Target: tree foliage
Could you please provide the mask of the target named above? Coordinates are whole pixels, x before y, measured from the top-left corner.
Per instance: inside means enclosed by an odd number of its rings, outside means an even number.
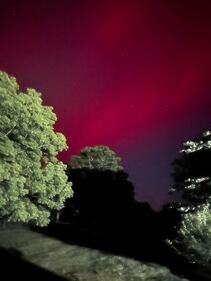
[[[207,131],[198,137],[190,141],[185,142],[178,158],[173,162],[174,170],[173,176],[175,181],[175,184],[173,190],[181,193],[183,201],[178,208],[178,210],[181,214],[181,222],[176,233],[176,238],[169,241],[172,246],[191,261],[200,263],[209,264],[211,261],[211,207],[210,209],[211,197],[211,131]]]
[[[210,202],[211,196],[211,131],[205,131],[201,136],[190,141],[185,142],[179,156],[173,163],[174,171],[173,176],[175,181],[175,185],[172,190],[175,191],[181,192],[183,198],[186,202],[191,203],[203,203]]]
[[[195,262],[206,264],[211,263],[211,215],[210,204],[203,204],[196,207],[191,210],[187,211],[187,208],[185,208],[185,212],[182,216],[182,221],[177,233],[177,238],[169,243],[182,254],[187,257],[190,261]]]
[[[119,171],[123,170],[123,168],[121,162],[121,158],[116,155],[116,153],[107,146],[101,145],[96,145],[98,146],[90,147],[86,147],[81,150],[79,156],[72,156],[70,164],[70,167],[73,169],[84,168],[100,170],[108,170],[116,172]]]
[[[0,72],[0,217],[12,221],[28,222],[43,226],[48,224],[50,215],[52,209],[59,210],[64,206],[64,200],[72,195],[71,183],[67,183],[67,177],[65,173],[66,165],[57,159],[57,153],[67,148],[66,140],[63,134],[54,131],[53,127],[57,119],[52,107],[42,105],[41,94],[32,89],[28,89],[24,92],[20,91],[15,78],[8,75],[4,72]]]

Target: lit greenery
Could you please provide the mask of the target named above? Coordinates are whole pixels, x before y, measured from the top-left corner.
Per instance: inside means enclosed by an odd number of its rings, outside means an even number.
[[[173,176],[175,181],[175,186],[170,190],[180,192],[183,200],[181,204],[183,206],[177,208],[181,213],[181,223],[177,231],[175,240],[168,241],[173,248],[185,256],[191,261],[206,264],[206,265],[211,263],[211,206],[210,208],[211,198],[211,131],[208,130],[197,137],[184,143],[179,155],[177,159],[173,162],[174,170]]]
[[[48,225],[51,212],[51,210],[59,210],[63,208],[65,199],[72,196],[71,183],[67,183],[67,177],[65,173],[66,167],[62,162],[57,159],[57,153],[67,148],[66,140],[63,134],[55,132],[53,127],[57,119],[52,107],[42,105],[41,94],[32,89],[28,89],[24,92],[21,92],[15,78],[8,75],[4,72],[0,72],[0,217],[9,221],[18,221],[26,223],[33,223],[42,226]]]
[[[122,170],[123,170],[123,168],[121,164],[121,158],[117,156],[115,152],[111,150],[108,146],[100,145],[96,145],[98,146],[90,147],[86,147],[81,150],[79,156],[72,156],[70,164],[70,167],[74,169],[80,168],[84,168],[100,170],[108,170],[116,172]]]
[[[205,204],[194,208],[190,211],[183,214],[182,219],[181,225],[177,233],[177,238],[173,241],[168,241],[175,249],[185,255],[189,260],[197,262],[206,264],[211,262],[211,210],[209,204]],[[184,211],[183,209],[180,211]]]

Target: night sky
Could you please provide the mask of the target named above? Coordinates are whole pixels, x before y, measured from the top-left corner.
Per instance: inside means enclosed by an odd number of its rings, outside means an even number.
[[[52,105],[58,117],[56,128],[66,136],[69,147],[68,151],[60,154],[60,159],[66,162],[84,146],[101,144],[108,145],[122,157],[125,168],[135,186],[136,198],[141,201],[148,201],[156,209],[169,199],[167,193],[172,184],[170,174],[172,170],[170,163],[176,158],[183,142],[210,128],[211,116],[211,1],[180,0],[112,1],[59,0],[51,1],[21,1],[0,0],[0,69],[14,75],[23,88],[32,87],[43,93],[44,104]]]

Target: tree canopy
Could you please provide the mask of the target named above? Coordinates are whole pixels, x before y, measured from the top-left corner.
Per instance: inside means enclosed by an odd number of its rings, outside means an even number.
[[[211,131],[206,131],[198,137],[184,143],[182,149],[178,158],[173,162],[174,170],[173,176],[175,181],[173,191],[181,192],[182,198],[184,202],[177,209],[181,215],[181,221],[176,234],[176,238],[169,242],[175,249],[191,261],[210,265],[211,259],[211,253],[210,249],[211,243],[211,210],[210,206],[211,200]]]
[[[211,215],[210,204],[200,204],[195,208],[188,212],[186,208],[186,213],[182,213],[182,220],[177,232],[176,238],[168,241],[171,246],[173,246],[176,251],[183,255],[192,262],[196,262],[210,265],[211,261]]]
[[[174,171],[173,175],[175,182],[173,189],[173,191],[181,192],[183,198],[186,202],[193,203],[200,203],[210,202],[211,196],[211,131],[206,131],[201,135],[193,140],[185,142],[179,156],[173,163]]]
[[[20,90],[15,78],[10,76],[4,72],[0,72],[0,217],[12,221],[30,222],[42,226],[47,225],[51,214],[51,210],[59,210],[63,208],[65,199],[72,196],[72,192],[71,183],[67,182],[67,177],[65,173],[66,165],[57,159],[58,152],[67,149],[66,139],[63,134],[54,131],[54,125],[57,119],[52,107],[43,105],[41,95],[34,89],[27,89],[24,93]]]
[[[70,163],[70,167],[74,169],[83,168],[93,169],[100,170],[108,170],[116,172],[119,171],[123,170],[123,168],[121,162],[121,158],[116,155],[116,153],[107,146],[101,145],[95,145],[97,146],[89,147],[85,147],[80,151],[80,155],[78,156],[76,155],[72,156]]]

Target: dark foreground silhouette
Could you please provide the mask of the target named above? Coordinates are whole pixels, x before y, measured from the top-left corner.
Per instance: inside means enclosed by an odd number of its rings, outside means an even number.
[[[138,225],[141,221],[146,226],[151,228],[156,226],[152,224],[156,222],[156,214],[152,209],[148,203],[141,203],[136,201],[134,195],[134,187],[128,177],[128,174],[122,171],[117,172],[109,171],[104,171],[84,169],[68,169],[68,175],[69,179],[73,184],[74,197],[73,197],[65,201],[65,206],[60,215],[60,221],[65,222],[73,222],[83,224],[91,224],[103,228],[125,228],[125,225],[133,227]]]
[[[170,208],[166,205],[161,212],[157,212],[153,211],[148,203],[143,203],[137,202],[134,198],[134,188],[125,172],[97,171],[84,169],[68,170],[69,180],[73,182],[74,197],[68,200],[60,216],[60,222],[50,224],[47,228],[41,229],[36,228],[36,231],[40,231],[46,235],[55,237],[67,243],[74,244],[100,250],[105,252],[134,258],[138,260],[157,263],[169,267],[174,274],[184,276],[190,280],[211,280],[211,271],[201,265],[191,264],[183,257],[175,253],[164,241],[167,238],[173,238],[175,234],[175,228],[180,221],[180,215],[175,208]]]
[[[152,235],[148,236],[132,232],[128,229],[122,230],[107,229],[101,230],[97,229],[99,228],[80,225],[62,224],[55,225],[51,224],[48,228],[43,229],[33,229],[43,233],[48,236],[54,237],[66,243],[85,247],[100,250],[106,253],[128,257],[131,257],[144,262],[151,262],[163,265],[167,267],[175,274],[179,276],[183,276],[191,280],[198,280],[205,281],[211,280],[211,271],[203,266],[195,264],[191,264],[183,257],[175,254],[163,241],[156,239],[156,233],[154,233],[154,240]]]
[[[49,281],[64,281],[67,279],[65,279],[37,266],[22,259],[21,254],[14,249],[10,249],[9,251],[2,248],[0,248],[1,273],[1,280],[4,281],[18,280],[23,281],[36,280],[36,281],[40,280]]]
[[[81,246],[100,250],[106,253],[128,257],[131,257],[144,262],[151,262],[163,265],[167,267],[176,275],[187,278],[194,281],[206,281],[211,280],[211,270],[200,265],[195,264],[191,264],[183,257],[175,253],[164,241],[167,238],[173,238],[175,234],[175,226],[180,222],[180,217],[176,209],[165,206],[161,212],[156,212],[152,210],[148,203],[143,203],[137,202],[134,198],[134,189],[132,184],[129,180],[127,174],[123,172],[115,173],[108,171],[103,172],[82,170],[69,171],[69,178],[73,183],[74,197],[66,202],[65,208],[61,214],[59,222],[52,222],[49,226],[44,228],[32,227],[33,231],[40,232],[48,236],[56,238],[68,244]],[[4,259],[3,267],[8,264],[14,268],[13,272],[8,273],[13,274],[23,280],[28,276],[37,278],[41,277],[45,280],[57,280],[57,276],[51,274],[23,261],[18,255],[12,255],[6,252],[1,252]],[[7,270],[3,268],[3,272]]]

